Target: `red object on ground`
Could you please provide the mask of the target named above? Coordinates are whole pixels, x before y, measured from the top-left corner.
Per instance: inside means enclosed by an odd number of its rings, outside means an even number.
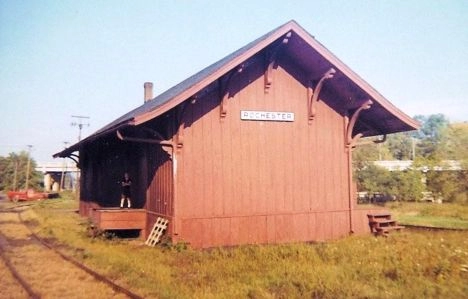
[[[37,192],[32,189],[27,190],[13,191],[9,191],[8,190],[7,195],[10,200],[15,202],[20,201],[29,201],[46,199],[55,197],[58,193],[41,192]]]

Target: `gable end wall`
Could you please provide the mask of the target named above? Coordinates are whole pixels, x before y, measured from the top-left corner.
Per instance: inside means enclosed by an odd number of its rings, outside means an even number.
[[[264,78],[259,69],[246,72],[232,80],[231,89],[238,90],[228,101],[226,118],[220,118],[219,104],[220,100],[219,93],[215,90],[187,107],[185,114],[184,145],[178,156],[176,214],[178,224],[177,239],[191,243],[195,247],[205,247],[254,243],[275,243],[332,239],[348,234],[349,228],[347,155],[344,144],[344,117],[329,107],[322,100],[318,103],[316,119],[309,125],[307,117],[307,89],[279,65],[272,73],[272,86],[265,94]],[[251,121],[240,120],[240,110],[282,111],[295,113],[295,122]],[[247,82],[245,89],[241,81]]]

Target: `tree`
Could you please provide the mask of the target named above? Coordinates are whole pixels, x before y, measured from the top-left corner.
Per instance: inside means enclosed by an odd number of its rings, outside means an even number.
[[[400,160],[411,160],[413,157],[413,137],[408,133],[395,133],[397,134],[392,134],[388,136],[387,141],[385,144],[391,154],[393,159]]]
[[[427,181],[428,189],[436,194],[441,195],[445,201],[468,204],[468,123],[455,123],[447,126],[442,130],[439,137],[439,141],[434,152],[433,157],[439,166],[444,166],[444,160],[455,160],[460,163],[462,169],[457,171],[452,170],[442,171],[430,171],[427,175]]]
[[[468,165],[461,163],[462,169],[460,170],[432,170],[427,172],[427,184],[428,190],[432,192],[438,196],[442,197],[444,201],[451,202],[456,202],[462,204],[468,204],[468,171],[466,167]],[[442,163],[440,166],[448,168],[449,166]]]
[[[468,123],[455,123],[449,125],[442,130],[440,136],[438,145],[436,151],[438,157],[445,160],[456,160],[464,162],[468,161]]]
[[[397,196],[401,199],[408,200],[418,200],[426,187],[422,181],[423,174],[421,170],[426,171],[427,190],[439,195],[443,196],[444,200],[468,204],[468,122],[450,124],[447,118],[442,114],[426,116],[419,115],[414,117],[421,122],[421,129],[416,132],[390,134],[386,142],[377,146],[372,143],[356,148],[353,154],[355,177],[360,191],[381,192]],[[385,169],[376,169],[372,162],[379,159],[398,160],[414,159],[413,169],[402,172],[394,172],[385,174]],[[438,171],[429,170],[437,166],[443,166],[445,160],[455,160],[460,163],[462,170]],[[416,155],[413,159],[413,148],[416,144]]]
[[[415,201],[421,199],[422,193],[425,189],[424,183],[422,181],[422,172],[416,169],[411,169],[403,171],[397,171],[391,172],[382,167],[372,164],[368,164],[367,166],[357,172],[355,177],[357,184],[358,191],[366,191],[370,193],[381,193],[388,195],[395,196],[397,199],[407,201]]]
[[[426,189],[422,179],[422,174],[420,170],[414,168],[403,171],[398,171],[392,172],[392,179],[391,183],[393,191],[393,195],[396,195],[398,199],[406,201],[416,201],[422,199],[422,192]]]
[[[364,145],[360,145],[353,150],[353,165],[355,169],[361,169],[367,165],[369,161],[388,160],[394,159],[385,143],[380,143],[376,144],[370,141],[374,138],[363,138]]]
[[[39,172],[35,171],[36,163],[34,159],[30,158],[28,152],[23,151],[19,153],[11,153],[6,157],[0,157],[0,190],[26,189],[27,168],[28,160],[30,161],[29,174],[28,188],[39,189],[42,181],[42,177]]]
[[[366,191],[372,193],[380,193],[391,194],[391,179],[390,172],[384,168],[370,163],[364,167],[357,172],[355,176],[358,190],[361,191]]]
[[[428,116],[417,115],[413,118],[421,122],[421,129],[413,135],[420,140],[417,144],[418,155],[428,158],[435,159],[434,155],[444,130],[449,124],[448,119],[442,114],[437,114]]]
[[[468,187],[467,189],[468,171],[431,171],[427,173],[427,183],[429,191],[431,191],[435,194],[442,197],[444,201],[451,202],[455,202],[463,204],[468,204]]]
[[[416,134],[419,139],[428,139],[436,141],[440,138],[441,132],[443,129],[449,125],[449,121],[444,114],[435,114],[433,115],[425,116],[421,115],[417,115],[413,118],[417,120],[421,123],[421,128]]]

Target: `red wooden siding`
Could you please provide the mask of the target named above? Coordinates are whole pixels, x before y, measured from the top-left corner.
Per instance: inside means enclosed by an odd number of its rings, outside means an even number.
[[[148,213],[147,224],[147,231],[150,231],[158,216],[164,217],[170,219],[169,229],[169,233],[172,233],[173,217],[173,166],[169,154],[163,150],[161,146],[157,145],[149,146],[148,144],[146,153],[147,157],[147,169],[148,185],[146,195],[146,208]]]
[[[172,162],[168,155],[169,154],[162,150],[161,146],[151,146],[148,152],[149,158],[148,176],[151,181],[147,193],[147,201],[146,206],[147,210],[164,216],[172,216],[173,204],[173,179]]]
[[[94,222],[99,224],[100,229],[141,229],[145,230],[146,226],[146,211],[141,209],[123,209],[125,210],[117,209],[112,210],[110,209],[94,209],[92,216]]]
[[[181,219],[180,238],[198,247],[250,243],[275,243],[326,239],[346,235],[349,230],[347,158],[344,143],[344,117],[321,101],[318,102],[316,119],[309,125],[307,111],[307,88],[280,66],[273,73],[273,83],[268,93],[264,92],[264,79],[257,68],[241,75],[251,83],[242,89],[240,80],[234,81],[233,88],[241,90],[228,100],[227,117],[220,118],[218,92],[212,92],[188,107],[185,115],[187,124],[184,133],[184,146],[179,158],[177,217]],[[295,122],[240,121],[240,110],[286,111],[295,113]]]

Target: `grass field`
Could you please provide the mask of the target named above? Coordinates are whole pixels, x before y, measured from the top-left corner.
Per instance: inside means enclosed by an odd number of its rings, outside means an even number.
[[[468,206],[448,203],[441,204],[429,203],[406,203],[399,202],[389,204],[389,207],[396,218],[400,223],[410,225],[418,225],[438,227],[449,228],[468,229]]]
[[[275,245],[262,246],[256,245],[206,250],[194,250],[177,245],[152,248],[144,246],[141,241],[102,237],[90,238],[86,234],[88,222],[76,214],[77,202],[67,197],[61,199],[41,202],[24,215],[41,235],[61,245],[63,249],[97,270],[112,277],[141,295],[151,298],[440,298],[466,298],[468,291],[468,231],[442,232],[420,232],[408,231],[392,234],[387,238],[378,238],[371,236],[355,236],[328,243]],[[405,206],[393,207],[402,213],[398,216],[405,214]],[[454,218],[448,210],[444,217]],[[462,210],[461,218],[466,217],[466,210]],[[407,210],[414,213],[414,207]]]

